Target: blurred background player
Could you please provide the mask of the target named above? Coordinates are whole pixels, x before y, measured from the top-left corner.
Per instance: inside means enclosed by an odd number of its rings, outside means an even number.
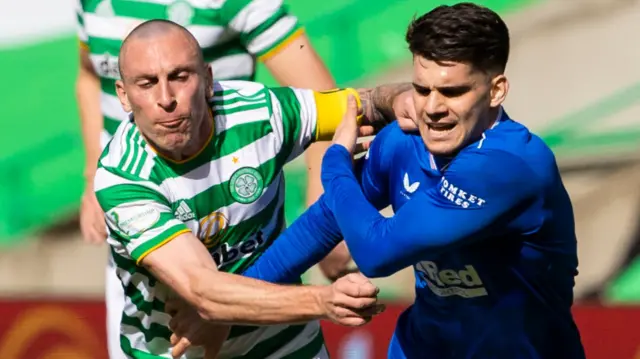
[[[336,88],[334,80],[313,48],[295,16],[289,13],[281,0],[235,0],[200,2],[196,1],[151,1],[139,2],[120,0],[82,0],[77,3],[80,45],[80,68],[76,87],[86,156],[85,169],[86,185],[81,205],[80,224],[84,239],[92,243],[103,243],[106,238],[103,216],[92,189],[97,160],[103,148],[121,121],[127,118],[118,101],[115,92],[115,82],[119,77],[117,56],[122,40],[135,26],[150,18],[167,19],[186,27],[193,33],[203,50],[205,61],[211,64],[215,78],[219,80],[252,80],[255,76],[256,61],[263,61],[276,80],[283,85],[320,90]],[[117,327],[122,306],[123,291],[115,275],[113,259],[109,253],[106,284],[106,296],[109,344],[110,350],[118,350],[119,344]],[[308,171],[307,204],[313,203],[322,192],[319,176],[319,165],[327,144],[319,143],[310,146],[306,153]],[[329,279],[334,279],[346,272],[350,257],[344,245],[337,248],[320,267]]]

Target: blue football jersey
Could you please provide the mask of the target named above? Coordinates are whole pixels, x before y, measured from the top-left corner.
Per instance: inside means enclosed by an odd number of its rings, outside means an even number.
[[[399,318],[389,349],[389,358],[495,358],[499,359],[550,358],[581,359],[585,356],[578,331],[571,314],[574,280],[577,270],[576,241],[572,205],[562,182],[553,153],[540,138],[502,112],[494,126],[452,158],[440,158],[430,154],[419,135],[405,133],[395,124],[388,126],[375,138],[369,151],[353,170],[350,152],[336,144],[329,148],[323,161],[322,177],[325,194],[283,233],[245,275],[272,281],[280,281],[299,274],[323,257],[344,237],[356,264],[365,275],[372,277],[388,276],[408,266],[414,266],[416,300]],[[389,204],[394,208],[394,216],[386,219],[378,212]]]
[[[368,256],[376,256],[377,252],[395,252],[391,247],[407,245],[406,237],[423,238],[422,245],[408,244],[413,247],[405,256],[393,255],[400,262],[387,269],[379,262],[371,275],[387,275],[399,269],[399,265],[414,265],[416,301],[399,319],[389,354],[390,358],[582,358],[584,354],[578,331],[570,311],[573,300],[574,277],[577,273],[576,241],[572,205],[562,182],[553,153],[540,138],[503,114],[493,127],[485,132],[479,140],[468,145],[453,158],[437,158],[429,153],[419,135],[405,133],[396,125],[389,126],[376,138],[366,158],[360,179],[365,197],[379,208],[390,203],[397,216],[407,206],[411,207],[406,223],[395,226],[396,230],[419,233],[392,236],[406,239],[396,242],[386,235],[388,247],[369,248]],[[345,234],[354,258],[362,248],[354,248]],[[345,211],[336,211],[338,222]],[[343,221],[357,221],[352,217]],[[406,259],[416,260],[409,264]]]

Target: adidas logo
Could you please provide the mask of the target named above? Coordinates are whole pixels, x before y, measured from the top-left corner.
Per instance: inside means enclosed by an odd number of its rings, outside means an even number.
[[[189,207],[185,202],[186,201],[181,201],[175,213],[175,216],[180,220],[184,222],[191,220],[195,218],[194,214]]]

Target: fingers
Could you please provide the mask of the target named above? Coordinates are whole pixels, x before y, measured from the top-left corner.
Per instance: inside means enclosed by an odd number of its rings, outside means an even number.
[[[377,297],[355,297],[347,295],[341,293],[337,293],[334,298],[333,305],[344,308],[351,311],[355,311],[362,310],[369,307],[373,306],[377,304]]]
[[[347,308],[335,307],[333,311],[333,320],[338,323],[342,325],[351,326],[358,326],[363,325],[367,323],[375,316],[381,313],[385,310],[385,306],[381,304],[377,304],[360,310],[355,310]]]
[[[335,130],[333,138],[333,143],[343,146],[352,154],[357,140],[358,132],[357,115],[358,109],[356,100],[354,96],[350,95],[348,97],[346,110],[342,120]]]
[[[100,223],[95,223],[92,227],[92,243],[96,244],[100,244],[106,241],[107,234],[106,234],[104,222],[98,222]]]
[[[86,224],[80,227],[83,235],[83,238],[86,243],[93,244],[99,244],[103,242],[106,238],[106,233],[103,237],[100,232],[95,225],[91,224]]]
[[[171,316],[175,316],[188,305],[182,298],[177,297],[173,297],[166,300],[165,305],[165,312]]]
[[[355,153],[357,154],[365,152],[369,150],[371,146],[372,141],[367,141],[360,143],[356,144],[356,149]]]
[[[360,273],[352,273],[345,276],[344,275],[344,280],[353,283],[360,284],[371,283],[369,279],[367,277]]]
[[[181,356],[185,354],[188,349],[191,345],[191,344],[190,340],[185,337],[181,337],[183,338],[180,338],[177,344],[172,347],[172,349],[171,353],[173,358],[176,359],[180,358]]]
[[[345,115],[345,119],[351,119],[355,120],[358,114],[358,109],[357,102],[354,96],[352,95],[348,95],[347,103],[347,107]]]
[[[227,338],[230,331],[231,326],[217,326],[213,332],[217,332],[215,336],[209,341],[205,347],[205,352],[204,359],[213,359],[217,358],[217,354],[218,354]]]
[[[371,136],[375,134],[376,134],[376,130],[373,126],[367,125],[363,125],[358,128],[358,135],[361,137]]]
[[[359,273],[351,273],[335,281],[335,289],[339,292],[351,297],[376,297],[379,291],[379,289],[365,277]]]
[[[376,315],[380,314],[386,310],[386,306],[383,304],[378,303],[374,305],[361,310],[357,310],[356,313],[362,317],[372,317]]]
[[[171,318],[169,322],[169,327],[172,332],[179,336],[187,335],[189,328],[192,323],[189,319],[188,314],[186,314],[182,311],[178,310]]]
[[[100,244],[104,242],[107,236],[106,231],[106,226],[103,214],[97,203],[93,203],[89,200],[85,200],[81,209],[80,218],[80,226],[84,241],[91,244]]]

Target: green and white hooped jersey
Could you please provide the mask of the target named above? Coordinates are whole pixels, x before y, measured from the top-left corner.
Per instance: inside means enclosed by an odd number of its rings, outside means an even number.
[[[133,121],[123,121],[102,154],[95,179],[95,191],[106,218],[109,231],[108,239],[126,297],[121,329],[121,341],[124,352],[135,359],[170,358],[170,332],[168,325],[170,318],[164,311],[164,303],[170,290],[138,264],[146,255],[181,234],[190,231],[204,243],[222,271],[240,273],[256,260],[285,227],[283,166],[304,151],[314,138],[318,116],[315,99],[319,93],[285,87],[269,89],[260,84],[242,81],[223,81],[214,83],[215,93],[211,104],[215,126],[206,146],[191,158],[177,163],[162,157],[146,142]],[[287,325],[252,327],[235,326],[222,351],[222,358],[314,358],[324,344],[318,321],[302,325]],[[201,358],[202,354],[197,348],[188,353],[186,359]]]
[[[77,0],[78,37],[82,45],[88,48],[93,66],[100,79],[101,85],[101,105],[104,118],[103,144],[113,135],[120,122],[127,119],[127,115],[122,108],[117,98],[115,90],[115,81],[119,78],[118,55],[121,44],[126,36],[135,26],[149,19],[167,19],[186,27],[195,36],[203,50],[205,61],[211,63],[215,80],[254,80],[256,59],[266,59],[289,41],[302,32],[295,17],[289,14],[282,0]]]

